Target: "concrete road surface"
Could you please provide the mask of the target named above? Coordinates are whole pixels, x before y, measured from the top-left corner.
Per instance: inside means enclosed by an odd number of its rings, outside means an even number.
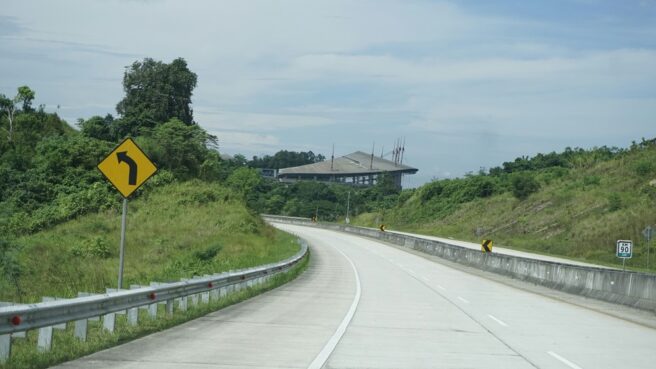
[[[276,226],[305,238],[311,244],[312,262],[307,272],[291,283],[245,302],[171,329],[65,364],[61,368],[387,368],[554,368],[559,369],[656,368],[656,330],[621,319],[469,274],[372,240],[321,229],[280,224]]]

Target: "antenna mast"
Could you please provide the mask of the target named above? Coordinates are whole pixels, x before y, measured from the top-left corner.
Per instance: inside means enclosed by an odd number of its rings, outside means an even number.
[[[334,169],[333,164],[334,166],[334,155],[335,147],[334,143],[332,147],[331,164],[331,171],[335,170]]]
[[[373,169],[374,149],[375,151],[375,140],[373,143],[371,157],[370,166],[370,170]]]

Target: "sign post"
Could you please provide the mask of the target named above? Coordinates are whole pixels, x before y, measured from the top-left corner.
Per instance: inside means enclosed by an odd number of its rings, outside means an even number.
[[[649,268],[650,260],[650,242],[653,236],[654,232],[654,228],[649,225],[642,231],[642,233],[646,239],[647,247],[647,268]]]
[[[157,169],[153,163],[131,138],[127,138],[122,142],[99,163],[97,167],[105,177],[119,192],[123,197],[120,244],[120,254],[118,278],[118,289],[122,289],[125,252],[125,241],[127,214],[128,197],[132,194],[151,177],[156,173]]]
[[[616,244],[616,255],[618,258],[622,258],[623,262],[623,269],[625,272],[625,263],[626,259],[628,259],[632,257],[632,241],[630,240],[618,240]]]

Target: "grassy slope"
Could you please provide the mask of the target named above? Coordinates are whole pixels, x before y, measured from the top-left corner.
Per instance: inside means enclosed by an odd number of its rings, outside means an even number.
[[[198,181],[161,186],[129,203],[124,287],[133,284],[146,284],[152,281],[173,281],[181,278],[252,266],[279,260],[294,254],[299,249],[292,237],[264,224],[257,216],[249,212],[235,194],[217,185]],[[103,292],[106,287],[117,287],[118,251],[120,232],[120,213],[114,210],[85,216],[39,233],[16,240],[21,247],[20,258],[23,271],[19,286],[23,296],[22,302],[39,301],[41,296],[72,297],[79,291]],[[19,301],[16,286],[5,280],[0,280],[0,301]]]
[[[384,220],[390,228],[475,241],[485,238],[493,238],[497,245],[613,265],[622,264],[615,256],[615,243],[617,239],[630,239],[634,241],[634,258],[626,264],[644,270],[647,262],[646,242],[640,233],[647,224],[656,224],[656,188],[648,183],[656,178],[656,146],[644,150],[633,151],[607,162],[595,163],[581,163],[578,167],[570,169],[561,177],[554,176],[553,171],[545,170],[536,175],[542,186],[541,190],[523,201],[518,200],[509,193],[500,194],[462,204],[443,217],[431,215],[430,204],[421,204],[417,190],[408,201],[394,209],[385,211]],[[374,226],[375,220],[381,214],[364,214],[356,219],[357,224]],[[642,174],[636,169],[639,163],[654,163],[650,172]],[[656,270],[655,241],[652,242],[650,271]],[[482,237],[477,237],[475,231],[480,226],[485,232]]]

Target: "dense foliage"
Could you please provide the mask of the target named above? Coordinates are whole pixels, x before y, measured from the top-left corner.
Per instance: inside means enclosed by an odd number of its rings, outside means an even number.
[[[641,232],[647,225],[656,225],[656,216],[653,210],[656,205],[656,140],[643,140],[624,149],[602,147],[590,149],[566,149],[563,153],[539,154],[531,158],[522,157],[486,172],[472,173],[462,178],[434,180],[414,190],[405,190],[399,195],[395,205],[360,215],[355,220],[356,224],[373,226],[381,221],[396,229],[476,241],[485,238],[494,239],[496,244],[543,253],[548,253],[617,266],[618,260],[615,256],[615,242],[619,239],[631,239],[634,243],[634,256],[630,261],[631,265],[656,271],[652,241],[652,262],[648,260],[648,245]]]
[[[261,168],[276,169],[299,166],[323,161],[326,158],[321,154],[315,155],[312,151],[306,152],[298,152],[283,150],[276,152],[273,156],[267,155],[260,157],[254,156],[252,160],[248,162],[248,166],[254,168]]]

